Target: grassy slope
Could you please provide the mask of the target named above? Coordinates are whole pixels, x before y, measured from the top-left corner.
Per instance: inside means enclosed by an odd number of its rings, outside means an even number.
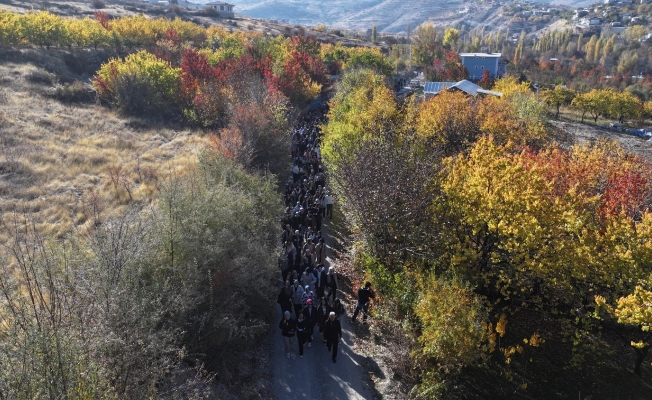
[[[146,204],[155,195],[161,178],[184,168],[195,160],[194,155],[207,141],[201,132],[158,125],[152,121],[120,117],[107,108],[94,104],[66,104],[44,95],[52,84],[47,81],[53,77],[33,64],[12,63],[0,61],[0,217],[5,221],[11,221],[15,212],[28,214],[43,232],[59,237],[74,229],[86,230],[99,217],[109,215],[126,207],[131,203]],[[44,60],[56,57],[57,51],[38,50]],[[124,184],[114,185],[110,175],[119,171]],[[39,60],[38,54],[33,59]]]

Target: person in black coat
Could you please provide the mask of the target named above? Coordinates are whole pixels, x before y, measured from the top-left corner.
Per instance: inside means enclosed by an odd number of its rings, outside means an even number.
[[[304,317],[303,312],[299,312],[298,317],[296,321],[297,337],[298,341],[299,353],[300,357],[303,357],[304,347],[303,349],[303,344],[306,342],[307,338],[308,321]]]
[[[328,272],[326,280],[326,287],[329,288],[329,292],[326,298],[327,302],[331,296],[333,303],[336,299],[336,295],[338,286],[338,277],[334,267],[331,267]]]
[[[292,291],[288,280],[284,281],[284,287],[280,291],[277,298],[277,302],[280,306],[283,313],[286,311],[292,311]]]
[[[324,335],[329,352],[330,352],[332,348],[332,362],[336,363],[339,342],[342,337],[342,333],[340,321],[335,318],[336,317],[335,312],[330,312],[329,317],[324,326]]]
[[[375,298],[375,295],[371,287],[372,286],[370,282],[366,282],[364,287],[359,288],[358,293],[358,299],[355,311],[351,319],[352,324],[355,321],[359,311],[363,310],[363,323],[365,323],[368,315],[368,308],[370,299]]]
[[[279,327],[284,340],[285,349],[287,358],[290,358],[291,347],[291,343],[292,339],[295,335],[296,327],[296,320],[292,319],[289,311],[285,311],[283,319],[279,322]]]
[[[319,332],[323,334],[323,329],[325,324],[329,317],[330,308],[324,298],[321,298],[317,307],[317,324],[319,327]],[[324,344],[326,344],[326,341],[324,337]]]
[[[327,275],[324,269],[324,264],[319,264],[315,273],[317,280],[315,284],[315,293],[318,298],[324,297],[324,294],[326,285]]]
[[[307,322],[307,333],[308,347],[311,347],[313,330],[315,325],[318,321],[317,309],[313,306],[313,302],[310,298],[307,301],[307,306],[303,310],[303,315]]]

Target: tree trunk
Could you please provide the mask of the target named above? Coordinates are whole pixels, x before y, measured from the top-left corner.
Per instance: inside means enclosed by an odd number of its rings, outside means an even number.
[[[640,377],[641,375],[641,365],[647,355],[649,350],[649,346],[646,346],[641,349],[637,348],[633,348],[636,353],[636,357],[634,369],[634,373],[638,376]]]

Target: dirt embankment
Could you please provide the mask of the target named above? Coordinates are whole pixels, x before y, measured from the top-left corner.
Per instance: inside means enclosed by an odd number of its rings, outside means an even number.
[[[554,121],[550,122],[557,128],[565,132],[569,135],[569,139],[580,144],[588,142],[591,143],[601,139],[615,140],[626,151],[632,154],[643,157],[652,161],[652,142],[646,140],[646,139],[604,128],[574,122]]]

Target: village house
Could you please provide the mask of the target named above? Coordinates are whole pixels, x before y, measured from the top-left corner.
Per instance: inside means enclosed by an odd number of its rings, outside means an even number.
[[[234,14],[233,9],[234,5],[228,3],[216,1],[214,2],[210,2],[205,4],[205,8],[214,10],[218,12],[220,17],[233,18]]]
[[[479,95],[491,95],[501,97],[503,93],[483,89],[483,88],[467,80],[463,80],[458,82],[426,82],[424,86],[424,94],[426,99],[437,95],[442,91],[457,91],[465,93],[467,95],[475,97]]]
[[[470,80],[478,80],[482,78],[484,70],[488,70],[489,74],[492,78],[503,77],[506,71],[506,63],[500,61],[501,53],[460,53],[459,55],[462,61],[462,65],[467,69]]]

